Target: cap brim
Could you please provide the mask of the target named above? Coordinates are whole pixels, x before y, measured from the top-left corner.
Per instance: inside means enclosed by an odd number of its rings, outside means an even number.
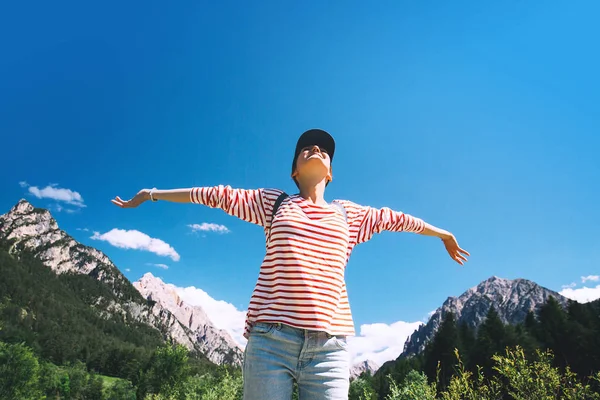
[[[301,149],[312,145],[316,145],[324,149],[328,152],[330,159],[333,159],[334,154],[335,150],[335,142],[332,136],[327,132],[321,129],[311,129],[306,131],[302,134],[298,140],[296,147],[296,154],[298,154]]]

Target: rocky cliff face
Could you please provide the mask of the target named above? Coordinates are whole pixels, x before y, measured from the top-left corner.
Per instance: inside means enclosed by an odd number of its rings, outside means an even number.
[[[10,253],[15,254],[25,250],[33,254],[57,274],[69,273],[86,274],[108,285],[119,301],[106,304],[105,299],[97,299],[91,306],[97,307],[101,314],[110,313],[119,313],[127,320],[142,322],[158,329],[165,337],[183,345],[191,350],[203,352],[211,361],[221,364],[241,365],[241,351],[226,332],[216,329],[202,310],[198,307],[189,307],[181,302],[165,300],[169,295],[157,289],[160,285],[150,279],[141,279],[134,287],[105,254],[94,248],[80,244],[59,228],[57,223],[48,210],[36,208],[25,200],[21,200],[7,213],[0,216],[0,240],[10,243]]]
[[[80,244],[59,228],[57,223],[48,210],[35,208],[25,200],[21,200],[6,214],[0,216],[0,238],[14,243],[13,250],[27,249],[40,259],[49,267],[58,274],[69,272],[92,275],[103,281],[110,283],[127,280],[103,253],[93,248]]]
[[[493,306],[504,323],[516,324],[524,321],[528,311],[534,311],[552,296],[560,303],[566,306],[568,299],[556,292],[545,288],[531,281],[523,279],[508,280],[497,277],[492,277],[471,288],[458,297],[449,297],[441,307],[437,309],[426,324],[422,326],[410,336],[405,344],[402,357],[415,355],[423,351],[427,342],[432,339],[447,312],[453,312],[459,323],[465,322],[473,328],[477,328],[484,320],[489,310]]]
[[[351,367],[350,373],[350,377],[353,379],[359,377],[363,373],[369,371],[373,376],[379,368],[379,364],[378,366],[374,361],[370,360],[366,360],[356,364]]]
[[[164,309],[168,310],[178,321],[188,329],[203,353],[212,361],[219,364],[228,364],[241,365],[243,355],[241,350],[227,331],[216,328],[202,308],[185,303],[178,295],[174,286],[164,282],[150,273],[146,273],[142,278],[132,284],[146,299],[154,301]]]

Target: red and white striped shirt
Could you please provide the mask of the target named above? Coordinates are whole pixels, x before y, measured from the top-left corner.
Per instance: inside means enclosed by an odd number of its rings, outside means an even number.
[[[347,219],[335,207],[316,205],[297,195],[291,195],[282,202],[271,225],[272,211],[276,200],[282,191],[274,189],[243,190],[221,185],[214,187],[198,187],[191,190],[191,202],[214,208],[221,208],[227,213],[249,222],[263,226],[267,240],[266,254],[247,311],[244,335],[247,339],[250,328],[255,322],[278,322],[302,329],[321,330],[333,335],[355,335],[354,325],[347,295],[344,275],[347,262],[354,246],[367,241],[376,233],[387,231],[421,232],[424,228],[423,220],[385,207],[380,209],[360,205],[344,200],[337,200],[346,209]]]

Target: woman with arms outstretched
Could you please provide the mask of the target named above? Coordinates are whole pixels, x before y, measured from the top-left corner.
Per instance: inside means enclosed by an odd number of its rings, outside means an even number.
[[[244,335],[248,341],[243,355],[244,400],[291,400],[293,381],[297,382],[300,400],[348,400],[350,361],[346,338],[355,334],[345,283],[345,267],[355,245],[368,241],[375,234],[383,231],[410,232],[440,238],[451,258],[462,265],[469,253],[461,248],[451,233],[433,226],[416,217],[384,207],[380,209],[359,205],[347,200],[339,200],[328,203],[325,199],[325,190],[332,178],[331,165],[335,150],[335,142],[331,135],[321,129],[311,129],[302,134],[297,143],[292,163],[292,177],[299,190],[299,194],[289,195],[277,189],[244,190],[223,186],[167,190],[143,189],[127,202],[118,196],[111,202],[123,208],[137,207],[143,202],[160,200],[184,203],[189,202],[222,209],[229,214],[263,227],[266,235],[266,252],[246,315]]]

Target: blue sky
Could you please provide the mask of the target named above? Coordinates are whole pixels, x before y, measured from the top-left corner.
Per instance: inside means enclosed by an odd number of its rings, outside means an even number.
[[[347,269],[347,283],[357,330],[364,324],[419,321],[451,295],[457,295],[490,276],[531,279],[556,291],[573,282],[576,289],[598,285],[593,280],[583,283],[581,277],[600,274],[599,148],[600,58],[596,50],[600,29],[596,22],[600,6],[595,1],[563,2],[476,2],[424,4],[416,2],[286,2],[150,3],[40,2],[35,5],[12,2],[0,6],[0,35],[11,39],[0,42],[0,127],[3,167],[0,173],[0,212],[6,212],[23,196],[39,207],[50,207],[60,226],[78,240],[103,250],[133,282],[148,271],[179,287],[195,286],[243,311],[250,297],[264,250],[263,230],[216,210],[194,205],[148,203],[135,210],[122,210],[109,203],[113,196],[130,197],[143,187],[171,188],[225,184],[242,188],[275,187],[294,192],[289,169],[295,141],[303,130],[317,126],[329,130],[337,140],[333,182],[325,196],[404,211],[453,232],[472,256],[464,268],[450,260],[439,240],[409,234],[385,233],[356,248]],[[118,248],[105,241],[91,239],[116,229],[137,231],[168,244],[179,257],[159,255],[149,251]],[[48,188],[76,191],[83,201],[79,205],[40,197],[57,192]],[[226,226],[229,233],[193,233],[189,225],[206,223]],[[149,264],[166,264],[165,270]]]

